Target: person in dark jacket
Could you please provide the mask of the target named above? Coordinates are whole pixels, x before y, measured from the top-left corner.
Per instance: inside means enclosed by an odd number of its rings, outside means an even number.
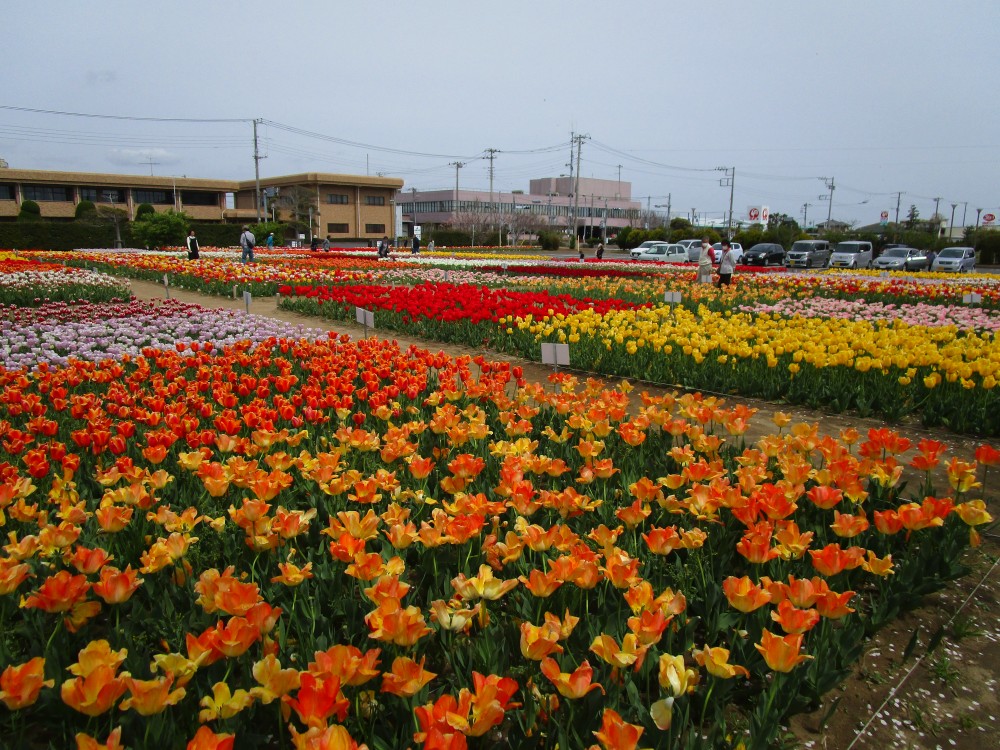
[[[195,260],[199,259],[199,244],[194,231],[192,228],[189,232],[186,242],[189,260]]]

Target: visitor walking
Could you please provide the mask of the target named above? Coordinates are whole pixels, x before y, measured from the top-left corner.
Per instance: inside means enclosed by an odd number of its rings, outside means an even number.
[[[329,235],[323,240],[323,248],[324,252],[329,252],[331,248],[331,243]]]
[[[266,245],[269,250],[274,248],[275,244],[274,236],[273,232],[269,233],[266,241]]]
[[[603,258],[605,248],[604,247],[603,243],[599,243],[596,252],[596,258],[599,260]]]
[[[421,243],[419,238],[415,234],[412,239],[411,250],[411,255],[419,255],[420,247]]]
[[[189,232],[186,242],[189,260],[195,260],[199,259],[199,244],[194,231],[192,228]]]
[[[732,249],[730,240],[722,240],[721,245],[721,256],[719,270],[719,280],[717,285],[720,290],[723,285],[729,286],[731,282],[732,275],[735,269],[735,260]]]
[[[254,251],[256,240],[248,225],[244,225],[242,233],[239,241],[242,249],[241,260],[244,264],[254,262]]]
[[[714,261],[712,248],[708,237],[703,237],[701,247],[698,264],[698,283],[712,283],[712,268]]]

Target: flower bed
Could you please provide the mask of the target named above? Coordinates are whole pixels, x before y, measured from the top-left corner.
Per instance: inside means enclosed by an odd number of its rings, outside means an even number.
[[[128,299],[131,295],[128,285],[110,276],[93,271],[69,268],[61,265],[22,259],[0,260],[0,303],[14,306],[31,307],[53,302],[82,300],[105,301]]]
[[[815,426],[792,425],[747,446],[742,438],[754,412],[697,396],[631,396],[562,374],[551,389],[527,384],[512,392],[518,368],[383,343],[270,339],[263,343],[144,350],[140,356],[0,375],[0,524],[8,540],[0,566],[0,734],[17,747],[103,740],[113,731],[132,747],[207,747],[232,734],[241,747],[333,746],[463,748],[501,741],[513,747],[612,748],[643,746],[766,747],[779,733],[781,716],[813,701],[840,680],[870,631],[961,571],[957,557],[989,517],[978,498],[980,467],[931,440],[916,445],[888,430],[820,437]],[[912,502],[900,493],[905,462],[923,478]],[[984,446],[976,457],[994,465],[1000,454]]]
[[[959,329],[995,332],[1000,329],[1000,311],[975,307],[946,306],[925,303],[901,304],[833,299],[814,297],[800,300],[784,299],[773,304],[741,305],[738,309],[743,312],[764,313],[812,318],[842,319],[861,321],[899,321],[907,325],[932,327],[953,326]]]
[[[0,306],[0,366],[8,369],[33,368],[36,364],[65,365],[72,359],[98,361],[139,355],[145,347],[183,347],[194,342],[212,341],[218,347],[245,340],[257,343],[275,337],[324,337],[324,331],[281,323],[269,318],[225,310],[211,310],[174,301],[155,303],[134,301],[129,303],[48,304],[29,309]]]

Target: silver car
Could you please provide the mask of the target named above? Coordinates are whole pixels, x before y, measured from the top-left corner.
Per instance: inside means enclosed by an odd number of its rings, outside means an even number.
[[[814,266],[822,268],[828,264],[831,256],[830,243],[825,240],[801,240],[793,243],[787,254],[787,263],[789,267],[798,267],[809,268]]]
[[[952,272],[975,272],[975,249],[970,247],[949,247],[941,250],[932,263],[931,271]]]
[[[928,268],[929,261],[925,251],[909,247],[894,247],[883,252],[872,264],[872,268],[887,270],[924,270]]]
[[[631,251],[630,256],[633,260],[648,260],[665,262],[680,263],[687,262],[687,251],[680,245],[660,242],[646,247],[641,246]]]
[[[873,254],[872,243],[865,241],[845,241],[837,244],[834,249],[830,259],[830,267],[837,268],[849,268],[858,269],[871,267]]]

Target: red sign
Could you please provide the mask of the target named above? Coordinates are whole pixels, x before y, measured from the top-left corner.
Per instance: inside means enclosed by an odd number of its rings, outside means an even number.
[[[995,214],[991,213],[987,213],[983,215],[983,224],[989,224],[993,223],[996,219]]]
[[[882,211],[880,215],[881,220],[887,220],[889,217],[889,212],[887,211]]]
[[[751,208],[749,211],[749,219],[752,221],[757,221],[760,216],[760,212],[758,208]]]
[[[769,217],[769,211],[768,207],[763,207],[761,214],[761,221],[767,224]]]

